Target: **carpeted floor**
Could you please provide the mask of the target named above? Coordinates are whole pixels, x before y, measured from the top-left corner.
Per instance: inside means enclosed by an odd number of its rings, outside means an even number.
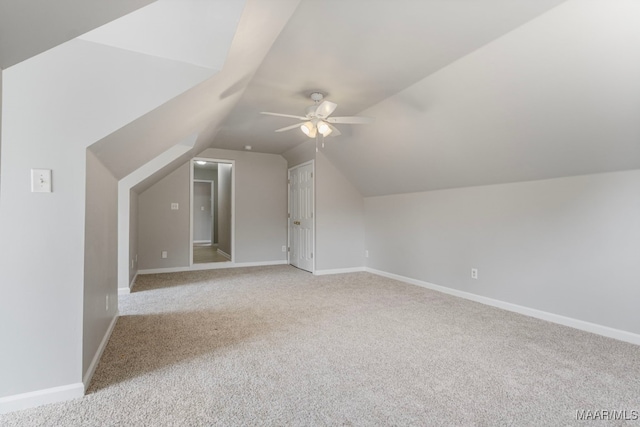
[[[562,425],[611,425],[603,421],[577,421],[577,411],[626,410],[627,418],[640,409],[640,347],[497,309],[366,273],[316,277],[288,266],[276,266],[139,276],[131,295],[121,296],[119,319],[86,397],[0,416],[1,426],[52,426],[196,426],[223,425],[319,426],[403,425],[424,426],[477,425],[557,426]],[[639,421],[621,421],[620,425],[635,425]]]

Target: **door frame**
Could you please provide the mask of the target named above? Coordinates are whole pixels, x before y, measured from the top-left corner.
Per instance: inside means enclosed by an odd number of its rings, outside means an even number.
[[[306,162],[296,165],[288,169],[287,178],[287,263],[291,265],[291,217],[291,171],[303,166],[312,165],[312,185],[313,189],[312,208],[312,238],[313,242],[312,245],[313,249],[312,268],[311,274],[315,274],[317,253],[316,250],[316,193],[316,181],[315,160],[311,160]]]
[[[235,160],[210,158],[204,157],[194,157],[189,161],[190,166],[189,171],[190,172],[189,179],[190,196],[189,199],[189,223],[190,229],[189,234],[189,266],[192,267],[194,265],[193,260],[193,206],[194,192],[193,190],[194,174],[195,161],[205,161],[209,162],[230,164],[232,166],[231,183],[231,256],[231,260],[226,262],[218,262],[217,264],[234,263],[236,259],[235,225],[236,215],[235,203],[236,199],[236,167]]]
[[[210,184],[210,194],[211,204],[210,208],[211,210],[212,224],[211,241],[212,246],[214,244],[215,236],[215,230],[213,224],[215,221],[214,201],[215,193],[214,187],[215,181],[212,180],[194,179],[193,178],[192,183],[202,182]],[[192,214],[196,214],[195,213],[192,206]]]

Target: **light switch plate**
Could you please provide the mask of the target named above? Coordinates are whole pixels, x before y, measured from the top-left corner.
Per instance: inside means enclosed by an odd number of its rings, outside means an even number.
[[[50,169],[31,169],[31,192],[52,192],[52,186],[51,182],[52,172]]]

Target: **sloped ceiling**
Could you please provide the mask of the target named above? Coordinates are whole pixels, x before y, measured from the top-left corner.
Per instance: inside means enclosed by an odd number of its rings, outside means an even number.
[[[492,42],[362,112],[376,118],[376,123],[370,126],[353,127],[351,136],[327,143],[326,154],[357,187],[363,195],[369,196],[531,180],[640,168],[640,72],[640,2],[618,1],[571,1]]]
[[[640,167],[640,32],[640,2],[632,0],[508,1],[486,1],[302,2],[214,140],[215,147],[238,149],[248,142],[258,151],[280,153],[306,140],[298,130],[275,134],[273,130],[291,124],[296,120],[258,115],[259,110],[301,114],[310,102],[305,98],[314,88],[327,92],[330,100],[339,103],[335,115],[363,114],[377,118],[375,124],[364,126],[340,126],[343,136],[327,139],[325,155],[353,182],[362,194],[368,196],[548,178],[629,169]]]
[[[148,55],[157,56],[202,67],[214,69],[219,71],[222,67],[235,32],[243,5],[242,1],[193,1],[159,0],[143,9],[131,13],[113,22],[82,35],[81,39],[141,53]]]
[[[273,130],[293,123],[290,119],[259,115],[260,110],[300,115],[309,104],[308,93],[318,89],[339,105],[334,115],[371,115],[377,122],[364,126],[340,126],[343,136],[327,139],[325,154],[366,196],[535,179],[636,168],[640,167],[640,47],[640,3],[634,0],[345,0],[247,0],[228,52],[222,61],[206,62],[206,49],[194,42],[191,50],[167,46],[169,60],[188,66],[213,70],[223,64],[221,71],[192,82],[141,115],[111,125],[92,148],[118,179],[126,176],[191,135],[198,135],[193,148],[146,180],[144,188],[171,171],[175,166],[209,147],[240,150],[249,143],[255,151],[280,154],[309,140],[296,130],[275,134]],[[0,2],[0,64],[9,65],[149,2],[108,2],[112,6],[83,12],[79,2]],[[134,12],[121,22],[134,21],[133,27],[91,33],[76,42],[97,44],[146,56],[157,55],[139,36]],[[57,25],[42,24],[33,41],[15,42],[23,29],[3,24],[27,13],[37,23],[46,19],[25,5],[40,5],[66,17]],[[167,40],[177,41],[183,33],[214,34],[203,20],[193,18],[166,30],[181,29]],[[137,95],[133,91],[130,100],[135,104]]]
[[[246,86],[298,4],[298,0],[247,0],[221,71],[197,85],[98,141],[91,148],[119,180],[193,134],[199,135],[193,149],[156,173],[142,185],[135,188],[147,188],[187,160],[210,146],[221,122],[236,104]]]
[[[86,32],[153,2],[155,0],[121,0],[99,1],[75,0],[58,0],[54,1],[46,0],[0,0],[0,68],[5,69],[62,43],[72,39]]]
[[[250,142],[256,151],[281,153],[305,140],[301,132],[273,133],[275,129],[295,123],[291,119],[260,115],[261,110],[301,115],[306,107],[313,103],[308,97],[312,91],[319,90],[339,106],[334,115],[353,115],[381,101],[558,5],[564,0],[459,0],[455,1],[433,0],[348,0],[304,0],[284,28],[239,102],[223,125],[214,143],[215,147],[236,149]]]

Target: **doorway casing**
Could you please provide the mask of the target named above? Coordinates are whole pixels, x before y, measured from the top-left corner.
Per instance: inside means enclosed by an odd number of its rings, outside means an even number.
[[[194,225],[193,221],[194,181],[194,168],[197,161],[204,161],[210,163],[228,164],[231,165],[231,219],[230,223],[231,229],[231,254],[230,252],[231,259],[228,263],[236,262],[235,226],[235,197],[236,173],[235,160],[219,159],[199,157],[195,157],[190,162],[190,188],[189,215],[190,221],[189,244],[189,266],[193,268],[193,244],[194,246],[193,232]],[[228,262],[223,262],[218,264],[226,265]]]

